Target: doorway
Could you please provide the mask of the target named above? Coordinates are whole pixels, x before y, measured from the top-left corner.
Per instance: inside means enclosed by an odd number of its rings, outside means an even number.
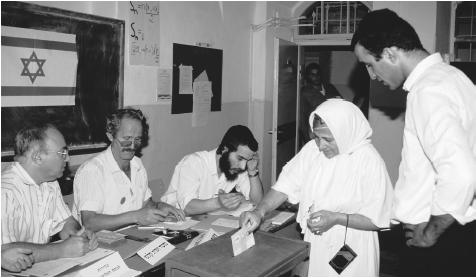
[[[323,83],[332,84],[341,97],[358,105],[368,119],[369,101],[369,92],[370,80],[365,67],[359,63],[348,45],[300,45],[279,39],[275,39],[275,67],[276,71],[274,83],[273,116],[273,131],[269,132],[273,134],[272,177],[272,185],[276,182],[284,166],[311,138],[309,131],[308,115],[304,115],[303,110],[306,99],[302,96],[303,88],[307,85],[304,76],[306,66],[312,63],[316,63],[320,66]],[[298,69],[295,73],[293,69]],[[313,107],[310,112],[314,111]]]
[[[370,80],[364,65],[360,64],[353,54],[350,46],[327,46],[301,46],[301,58],[300,62],[301,66],[301,74],[299,98],[299,107],[298,136],[297,141],[299,146],[298,151],[311,139],[310,129],[308,119],[311,112],[323,101],[327,98],[331,98],[337,96],[352,102],[358,106],[362,111],[366,118],[368,118],[369,102],[369,92]],[[319,87],[310,83],[316,82],[308,78],[306,74],[306,69],[313,71],[316,65],[319,67]]]

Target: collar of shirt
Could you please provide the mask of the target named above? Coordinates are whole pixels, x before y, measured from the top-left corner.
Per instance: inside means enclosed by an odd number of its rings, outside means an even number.
[[[442,58],[440,54],[441,53],[435,53],[431,55],[430,55],[418,63],[416,67],[415,67],[407,78],[403,85],[403,89],[408,92],[411,92],[411,90],[413,86],[417,81],[422,74],[429,68],[436,64],[441,63],[443,62]]]
[[[117,162],[114,158],[112,152],[111,146],[109,146],[105,152],[105,158],[106,162],[105,165],[111,173],[119,172],[123,172],[122,171],[119,167]],[[137,162],[137,158],[135,155],[131,161],[130,160],[131,174],[133,171],[137,171],[141,168],[140,167]]]
[[[218,167],[216,159],[216,154],[217,148],[216,148],[213,150],[209,151],[206,157],[206,164],[211,174],[214,175],[218,176],[218,174],[217,167]]]
[[[14,162],[12,166],[13,171],[15,171],[21,179],[21,180],[24,184],[32,186],[37,185],[36,183],[21,165],[19,162]]]

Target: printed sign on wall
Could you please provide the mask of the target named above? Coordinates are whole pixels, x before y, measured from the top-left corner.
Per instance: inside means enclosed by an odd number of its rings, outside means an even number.
[[[130,24],[129,29],[129,65],[138,65],[159,66],[159,36],[160,32],[159,13],[159,1],[129,1],[129,20]]]

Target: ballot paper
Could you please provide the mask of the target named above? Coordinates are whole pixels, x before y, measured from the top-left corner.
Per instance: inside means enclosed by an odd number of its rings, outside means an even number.
[[[235,233],[231,237],[233,251],[233,255],[236,256],[240,254],[255,245],[255,241],[253,233],[248,233],[248,231],[244,227],[240,229]]]
[[[221,233],[217,232],[211,228],[208,231],[204,232],[203,232],[199,235],[197,237],[193,238],[189,245],[186,247],[185,251],[186,251],[201,244],[206,242],[217,237],[221,235]]]

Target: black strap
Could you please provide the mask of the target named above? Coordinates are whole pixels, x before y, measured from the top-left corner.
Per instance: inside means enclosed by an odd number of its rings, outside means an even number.
[[[349,214],[346,214],[346,227],[345,231],[344,244],[345,246],[346,239],[347,229],[349,221]]]

